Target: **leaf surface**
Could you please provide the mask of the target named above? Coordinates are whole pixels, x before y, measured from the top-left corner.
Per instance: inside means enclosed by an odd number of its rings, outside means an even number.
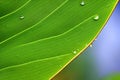
[[[99,1],[94,0],[90,1],[91,0],[85,0],[85,6],[79,4],[83,1],[81,0],[27,0],[29,1],[23,0],[15,0],[21,2],[17,4],[22,5],[15,9],[12,5],[14,9],[8,8],[12,10],[7,12],[5,12],[0,18],[0,80],[48,80],[51,78],[62,69],[71,61],[81,53],[84,49],[88,47],[97,36],[98,34],[102,29],[108,18],[115,7],[118,1],[119,0],[109,0],[109,2],[106,0],[97,0]],[[1,2],[5,2],[3,3],[7,6],[11,6],[11,1],[8,2],[8,3],[3,0],[0,1]],[[3,6],[0,10],[4,10],[4,4]]]

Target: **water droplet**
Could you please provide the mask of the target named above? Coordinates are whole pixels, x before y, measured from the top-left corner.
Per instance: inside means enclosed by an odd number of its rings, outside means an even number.
[[[93,47],[92,43],[90,46],[91,47]]]
[[[85,4],[85,2],[83,1],[79,4],[82,6],[86,5]]]
[[[74,54],[78,53],[76,52],[78,51],[73,51]]]
[[[95,41],[97,40],[96,38]]]
[[[95,21],[99,20],[99,15],[95,15],[94,18]]]
[[[24,16],[20,16],[20,18],[21,20],[25,18]]]

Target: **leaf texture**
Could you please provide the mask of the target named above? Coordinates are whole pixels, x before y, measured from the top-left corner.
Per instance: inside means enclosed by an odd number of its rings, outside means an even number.
[[[12,3],[11,4],[11,0],[7,2],[5,0],[1,0],[0,3],[4,3],[0,6],[0,61],[0,80],[47,80],[51,79],[53,75],[54,75],[62,69],[72,60],[76,57],[86,48],[90,45],[92,41],[96,38],[98,34],[102,29],[104,25],[108,19],[116,5],[118,1],[119,0],[109,0],[109,2],[106,0],[97,0],[99,1],[94,0],[90,1],[91,0],[85,0],[85,5],[83,6],[79,4],[83,1],[81,0],[17,0]],[[94,20],[96,15],[98,15],[98,20]],[[14,5],[12,5],[16,3],[18,4],[18,6]],[[22,16],[23,18],[20,17]]]

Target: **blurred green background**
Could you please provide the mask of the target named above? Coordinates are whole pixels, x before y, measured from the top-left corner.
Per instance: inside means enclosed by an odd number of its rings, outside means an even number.
[[[97,40],[94,41],[92,45],[92,47],[89,47],[80,55],[73,61],[64,69],[57,75],[55,76],[53,80],[120,80],[120,38],[119,33],[120,35],[120,3],[119,3],[116,8],[107,24],[98,37]]]

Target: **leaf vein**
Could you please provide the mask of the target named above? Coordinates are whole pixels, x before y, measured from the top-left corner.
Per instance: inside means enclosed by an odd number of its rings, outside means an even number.
[[[57,58],[70,55],[72,54],[65,54],[63,55],[55,56],[42,59],[35,60],[24,63],[19,64],[6,67],[0,69],[0,72],[11,68],[19,67],[31,64],[36,63],[42,61],[44,61]]]
[[[59,9],[66,4],[69,0],[65,0],[63,3],[54,10],[44,18],[34,25],[18,33],[8,38],[1,42],[0,43],[1,44],[2,44],[11,39],[27,31],[33,28],[45,20],[54,13]]]
[[[27,1],[27,2],[17,9],[1,17],[0,18],[1,19],[2,19],[8,16],[13,14],[24,7],[30,2],[32,1],[30,0]]]
[[[42,41],[54,38],[62,36],[69,33],[70,32],[81,25],[95,16],[94,14],[93,16],[91,16],[83,21],[76,25],[72,28],[63,33],[60,34],[55,36],[45,38],[34,41],[24,44],[22,44],[15,47],[19,47],[26,46],[27,45],[36,43]]]

